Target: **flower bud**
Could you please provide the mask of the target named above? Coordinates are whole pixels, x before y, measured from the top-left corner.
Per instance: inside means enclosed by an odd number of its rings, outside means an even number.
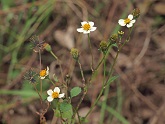
[[[135,19],[136,19],[140,16],[140,12],[139,8],[137,8],[133,10],[132,14],[134,18]]]
[[[43,48],[49,52],[52,51],[51,47],[48,43],[44,43],[43,46]]]
[[[124,32],[122,31],[118,31],[118,34],[119,38],[122,38],[124,34]]]
[[[118,39],[118,35],[117,34],[113,34],[110,38],[111,41],[116,42]]]
[[[101,41],[100,44],[100,50],[105,54],[107,50],[108,46],[107,42],[105,41]]]
[[[79,53],[78,49],[74,48],[72,48],[70,52],[72,56],[75,60],[78,60],[79,56]]]

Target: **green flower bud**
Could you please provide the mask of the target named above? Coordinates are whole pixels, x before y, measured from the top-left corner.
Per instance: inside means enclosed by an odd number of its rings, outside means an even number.
[[[48,51],[48,52],[52,51],[51,47],[48,43],[44,43],[43,45],[44,49]]]
[[[100,50],[104,53],[106,53],[108,46],[107,42],[105,41],[101,41],[100,44]]]
[[[118,31],[118,34],[119,38],[122,38],[124,34],[124,32],[122,31]]]
[[[79,52],[78,49],[74,48],[72,48],[70,52],[73,58],[73,59],[78,60],[79,56]]]
[[[118,39],[118,35],[117,34],[113,34],[110,38],[111,41],[116,42]]]

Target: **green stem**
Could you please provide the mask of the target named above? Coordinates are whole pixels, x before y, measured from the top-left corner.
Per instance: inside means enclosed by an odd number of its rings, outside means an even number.
[[[90,39],[90,34],[88,34],[88,42],[90,49],[92,60],[91,65],[91,69],[93,73],[93,58],[92,47]]]
[[[105,88],[105,86],[108,81],[107,79],[106,83],[103,84],[105,85],[103,85],[99,95],[94,103],[91,107],[87,114],[86,114],[85,118],[89,115],[99,100]],[[111,68],[108,79],[111,77],[113,69],[117,59],[118,55],[120,51],[118,50],[116,57],[115,56],[114,62]]]
[[[51,83],[55,86],[55,83],[49,78],[48,78]]]
[[[76,114],[77,112],[78,113],[79,106],[80,106],[87,92],[87,89],[85,84],[85,80],[82,68],[81,64],[78,58],[77,62],[78,62],[81,73],[83,85],[84,91],[83,90],[83,95],[82,95],[78,104],[72,117],[72,122],[74,118]],[[77,113],[78,116],[79,118],[79,116]]]
[[[100,124],[102,124],[104,120],[105,112],[107,99],[109,90],[109,86],[105,88],[104,93],[104,98],[103,103],[101,107],[101,111],[100,120]],[[103,85],[105,85],[105,79],[106,67],[106,63],[104,59],[104,72]]]
[[[60,69],[63,82],[64,81],[64,77],[62,71],[61,63],[57,56],[52,52],[54,51],[50,51],[51,55],[57,60],[60,67]]]
[[[41,70],[41,51],[39,49],[39,58],[40,68],[40,72]],[[42,96],[42,79],[40,79],[40,92]],[[42,102],[41,103],[42,105]]]
[[[42,98],[35,85],[35,84],[32,83],[35,90],[38,94],[40,98],[41,106],[42,104]]]

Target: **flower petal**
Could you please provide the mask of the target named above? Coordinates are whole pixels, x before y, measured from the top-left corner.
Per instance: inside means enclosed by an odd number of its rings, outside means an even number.
[[[60,88],[59,87],[55,87],[54,90],[54,92],[60,93]]]
[[[130,24],[127,24],[128,29],[129,28],[133,26],[133,23],[128,23]]]
[[[129,14],[128,17],[128,19],[132,20],[133,19],[133,15],[131,14]]]
[[[49,67],[47,65],[47,69],[49,72]]]
[[[82,22],[81,23],[82,26],[88,22],[84,21]]]
[[[84,32],[83,28],[78,28],[77,31],[80,32]]]
[[[120,26],[125,26],[126,25],[124,21],[124,19],[120,19],[118,22]]]
[[[90,33],[90,30],[86,31],[85,29],[83,32],[85,34]]]
[[[59,94],[58,98],[60,98],[64,97],[65,93],[61,93],[63,94]]]
[[[136,22],[135,18],[133,21],[132,19],[130,23],[135,23]]]
[[[95,31],[97,27],[92,27],[91,26],[90,31]]]
[[[90,20],[89,24],[92,28],[94,26],[94,22],[91,22]]]
[[[52,96],[48,96],[50,97],[47,97],[47,100],[50,102],[54,101],[53,100]]]
[[[45,75],[44,77],[40,76],[40,79],[45,79]]]
[[[53,90],[51,89],[47,91],[47,94],[51,96],[53,92]]]

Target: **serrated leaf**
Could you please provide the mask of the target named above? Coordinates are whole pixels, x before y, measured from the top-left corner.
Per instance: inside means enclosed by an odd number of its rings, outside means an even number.
[[[61,114],[62,116],[62,118],[66,118],[71,119],[72,115],[73,115],[73,111],[71,110],[67,111],[66,111]]]
[[[73,87],[75,88],[71,89],[70,94],[71,98],[76,96],[80,94],[81,92],[81,88],[79,87]]]
[[[66,102],[64,102],[60,104],[60,108],[61,114],[63,118],[67,118],[70,119],[71,118],[73,114],[72,105]]]
[[[72,105],[66,102],[62,102],[64,103],[60,103],[60,111],[63,112],[68,111],[72,109]]]

